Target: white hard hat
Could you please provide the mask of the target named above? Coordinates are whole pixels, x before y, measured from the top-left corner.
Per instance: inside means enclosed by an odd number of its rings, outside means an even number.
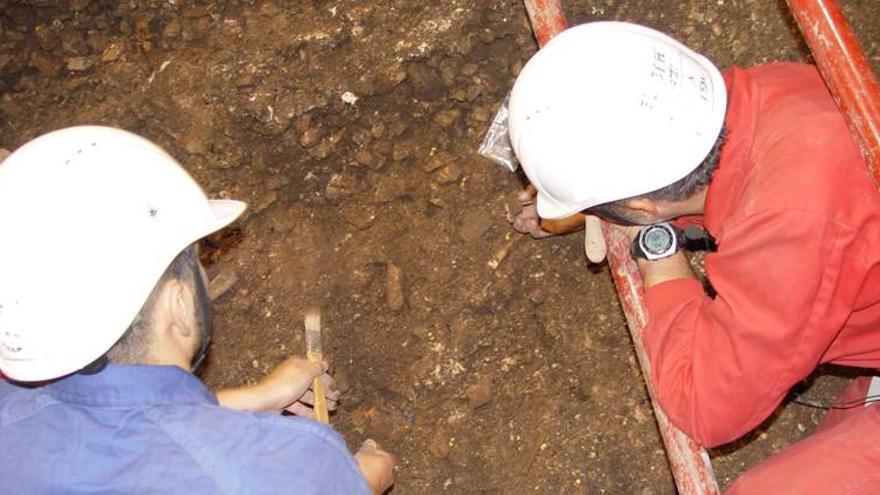
[[[228,200],[208,200],[201,188],[173,158],[149,141],[120,129],[90,126],[63,129],[39,137],[12,153],[0,166],[0,278],[0,371],[10,378],[29,382],[51,379],[77,371],[103,355],[120,338],[139,311],[170,262],[189,244],[229,224],[243,212],[245,203]]]
[[[538,191],[537,204],[539,216],[546,218],[560,218],[599,204],[645,194],[674,183],[694,170],[710,152],[721,131],[726,110],[726,88],[721,74],[711,62],[665,34],[639,25],[620,22],[597,22],[580,25],[562,32],[530,59],[518,76],[511,94],[509,124],[511,142],[524,171]]]

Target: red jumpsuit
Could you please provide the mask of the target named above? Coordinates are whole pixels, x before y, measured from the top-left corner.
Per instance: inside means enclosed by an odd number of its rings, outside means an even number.
[[[643,333],[659,402],[673,423],[709,448],[735,440],[759,425],[773,413],[793,385],[807,377],[821,362],[880,369],[880,194],[849,131],[814,66],[780,62],[725,74],[730,96],[726,121],[728,137],[708,192],[702,223],[716,239],[719,250],[706,256],[706,271],[718,296],[710,298],[696,279],[678,279],[659,284],[647,290],[646,302],[651,321]],[[742,476],[727,493],[880,493],[880,407],[859,407],[795,445]]]

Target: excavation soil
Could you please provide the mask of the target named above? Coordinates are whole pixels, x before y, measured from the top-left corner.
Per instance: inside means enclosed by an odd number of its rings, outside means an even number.
[[[212,196],[245,199],[251,207],[236,226],[204,242],[204,258],[222,294],[216,302],[216,336],[203,377],[213,388],[255,380],[287,356],[303,352],[303,312],[313,302],[323,306],[324,350],[346,395],[332,423],[352,446],[371,436],[400,457],[395,494],[615,493],[664,494],[675,491],[643,382],[607,267],[587,268],[580,235],[541,240],[521,239],[494,271],[486,263],[511,235],[504,212],[520,187],[518,177],[475,155],[476,146],[518,71],[537,48],[519,0],[463,1],[360,0],[220,1],[0,0],[0,146],[12,149],[43,132],[73,124],[109,124],[137,132],[161,144],[189,170]],[[667,31],[725,66],[808,58],[783,2],[756,0],[568,0],[567,13],[571,23],[608,19],[636,21]],[[712,453],[718,479],[725,485],[749,467],[810,433],[823,413],[789,403],[761,429],[740,443]],[[842,1],[875,66],[880,58],[880,14],[874,0]],[[809,392],[831,398],[846,380],[825,374],[816,380]]]

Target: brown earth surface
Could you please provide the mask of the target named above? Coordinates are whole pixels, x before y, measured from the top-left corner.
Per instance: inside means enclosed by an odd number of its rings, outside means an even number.
[[[352,446],[371,436],[401,458],[394,493],[603,493],[666,494],[674,488],[626,327],[607,268],[587,269],[580,235],[517,243],[495,271],[486,265],[495,249],[511,235],[504,213],[520,186],[518,178],[474,154],[478,143],[519,69],[536,48],[520,0],[445,1],[369,0],[212,1],[152,0],[0,1],[0,147],[12,149],[43,132],[77,123],[121,126],[156,141],[180,160],[212,196],[246,199],[251,207],[236,227],[208,240],[204,246],[210,274],[231,286],[217,302],[216,335],[203,377],[213,387],[253,381],[292,353],[302,353],[302,314],[312,301],[322,304],[326,353],[346,396],[333,424]],[[778,60],[806,60],[805,48],[782,0],[568,0],[565,4],[571,23],[608,19],[635,21],[664,30],[726,67]],[[750,466],[812,431],[823,413],[791,403],[748,439],[712,453],[719,482],[725,485]],[[876,67],[880,61],[880,13],[875,0],[842,2]],[[826,372],[809,388],[811,394],[832,398],[846,380]]]

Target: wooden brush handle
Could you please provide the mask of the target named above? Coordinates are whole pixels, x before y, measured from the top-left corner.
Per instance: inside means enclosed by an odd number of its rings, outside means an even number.
[[[316,419],[321,422],[329,425],[329,416],[323,382],[320,375],[313,380],[312,389],[314,398],[313,407]],[[322,360],[322,355],[317,353],[310,352],[306,355],[311,362],[320,363]]]

